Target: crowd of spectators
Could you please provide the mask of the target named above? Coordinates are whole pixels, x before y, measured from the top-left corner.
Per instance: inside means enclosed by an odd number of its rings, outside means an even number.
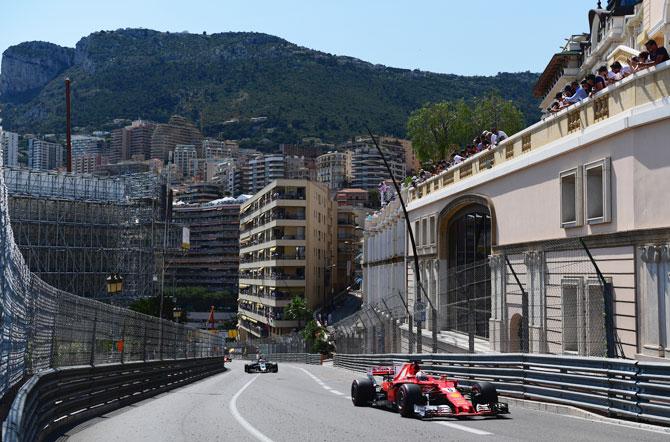
[[[493,148],[509,136],[506,133],[494,126],[488,131],[484,131],[479,135],[473,139],[471,143],[454,151],[449,159],[444,159],[426,167],[425,169],[421,169],[417,175],[407,178],[406,183],[411,186],[415,186],[423,182],[432,176],[440,173],[464,161],[468,158],[478,153]]]
[[[612,84],[623,79],[632,74],[670,59],[668,52],[663,46],[659,46],[655,40],[650,40],[645,44],[646,50],[627,60],[627,65],[623,65],[617,61],[611,64],[609,69],[605,66],[600,66],[594,74],[589,74],[580,82],[575,81],[565,86],[563,90],[555,96],[555,100],[547,110],[551,113],[555,113],[592,95]],[[450,158],[441,160],[419,171],[417,175],[406,177],[405,184],[413,187],[442,172],[464,161],[469,157],[496,146],[503,140],[507,138],[507,134],[496,127],[492,127],[490,131],[484,131],[469,144],[453,152]]]
[[[565,86],[562,92],[557,93],[553,102],[547,110],[550,113],[555,113],[571,105],[579,102],[603,89],[609,85],[613,84],[623,79],[632,74],[666,61],[670,58],[667,50],[663,46],[659,47],[655,40],[650,40],[645,44],[646,50],[635,56],[627,60],[627,65],[622,65],[618,60],[610,65],[610,70],[604,65],[599,67],[596,72],[588,75],[579,82],[575,81]]]

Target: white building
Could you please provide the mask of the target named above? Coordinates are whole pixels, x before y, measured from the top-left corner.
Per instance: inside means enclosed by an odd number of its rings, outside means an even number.
[[[59,144],[37,139],[28,139],[28,167],[32,169],[41,170],[51,170],[63,167],[64,163],[64,156],[63,147]]]
[[[4,130],[0,136],[0,144],[2,148],[3,158],[3,166],[13,167],[18,166],[18,157],[19,139],[19,135],[16,133],[5,131]]]

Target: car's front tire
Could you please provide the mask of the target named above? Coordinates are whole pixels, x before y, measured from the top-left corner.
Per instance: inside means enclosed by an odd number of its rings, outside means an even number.
[[[370,406],[374,398],[375,392],[375,387],[373,383],[370,379],[366,378],[362,378],[353,381],[351,388],[351,395],[352,401],[355,406]]]
[[[414,405],[421,403],[421,389],[418,385],[412,384],[404,384],[398,389],[397,393],[396,406],[401,416],[409,418],[416,416],[414,410]]]
[[[487,405],[494,404],[498,402],[498,394],[496,389],[494,385],[488,382],[479,382],[472,385],[470,394],[472,405],[476,410],[477,404]]]

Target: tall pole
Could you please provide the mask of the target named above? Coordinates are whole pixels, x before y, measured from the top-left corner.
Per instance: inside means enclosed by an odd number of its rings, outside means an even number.
[[[385,156],[372,133],[368,127],[367,130],[377,149],[391,178],[402,208],[406,224],[408,235],[412,246],[416,284],[416,299],[415,304],[421,302],[421,282],[420,277],[418,256],[413,232],[411,228],[411,224],[405,203],[402,197],[401,190],[385,157]],[[422,353],[422,322],[417,319],[417,334],[416,338],[417,348],[417,353]]]
[[[70,82],[71,82],[69,78],[65,78],[66,120],[66,153],[67,157],[66,162],[67,171],[68,173],[72,172],[72,156],[71,133],[71,110],[70,87]]]

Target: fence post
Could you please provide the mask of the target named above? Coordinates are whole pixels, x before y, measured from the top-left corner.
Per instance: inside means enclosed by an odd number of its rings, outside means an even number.
[[[96,341],[97,326],[98,316],[98,310],[99,309],[95,308],[95,312],[93,325],[92,332],[91,351],[90,358],[90,365],[94,365],[95,361]]]
[[[126,318],[124,314],[123,318],[123,322],[121,336],[121,356],[120,354],[121,360],[119,362],[124,363],[125,348],[126,346],[125,340],[126,322]]]
[[[147,323],[148,322],[144,321],[143,334],[143,361],[146,362],[147,358]]]

